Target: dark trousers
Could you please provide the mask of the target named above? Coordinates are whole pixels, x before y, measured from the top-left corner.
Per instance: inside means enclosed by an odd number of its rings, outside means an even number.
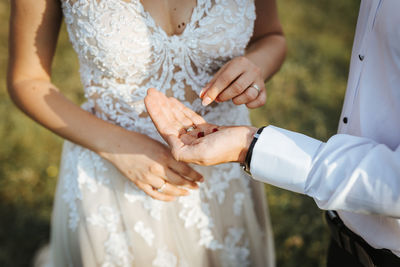
[[[331,238],[329,247],[328,251],[327,262],[327,267],[366,267],[361,264],[355,256],[349,253],[344,249],[339,246],[335,240]],[[374,255],[374,257],[378,262],[376,266],[379,267],[400,267],[400,259],[393,254],[389,252],[382,252],[379,250],[371,250],[371,255]]]
[[[376,249],[370,246],[366,241],[346,227],[343,222],[335,211],[325,211],[325,219],[331,233],[331,239],[328,252],[327,263],[327,267],[400,267],[400,258],[387,249]]]
[[[327,267],[363,267],[354,256],[349,253],[348,252],[337,245],[336,241],[331,238],[328,251],[327,260]]]

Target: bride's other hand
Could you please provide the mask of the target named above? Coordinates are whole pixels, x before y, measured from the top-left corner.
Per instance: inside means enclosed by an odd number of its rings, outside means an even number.
[[[197,172],[185,163],[176,161],[167,147],[159,142],[145,135],[127,131],[122,131],[115,137],[115,141],[111,142],[112,146],[107,152],[98,153],[109,161],[125,176],[148,195],[155,199],[165,201],[173,201],[176,197],[188,195],[186,188],[195,189],[199,188],[196,182],[202,181],[202,175]]]
[[[221,127],[208,123],[200,116],[185,106],[174,98],[168,98],[163,94],[154,89],[149,89],[145,101],[147,109],[158,131],[170,146],[173,155],[176,160],[203,165],[214,165],[227,162],[243,162],[249,145],[253,137],[256,127],[238,126]]]
[[[203,89],[200,95],[203,105],[208,105],[214,101],[221,102],[232,100],[234,104],[238,105],[245,104],[249,108],[256,108],[265,104],[266,98],[265,81],[269,79],[280,67],[284,59],[286,52],[286,43],[281,25],[278,18],[276,0],[255,0],[256,10],[256,17],[253,34],[247,47],[245,55],[233,59],[228,62],[219,70],[208,84]]]
[[[230,100],[237,105],[245,104],[250,107],[258,107],[264,105],[266,100],[266,92],[262,75],[260,68],[247,58],[244,55],[233,59],[227,63],[215,74],[213,78],[203,89],[200,94],[200,98],[202,98],[202,104],[205,106],[214,101],[218,102],[222,102]]]

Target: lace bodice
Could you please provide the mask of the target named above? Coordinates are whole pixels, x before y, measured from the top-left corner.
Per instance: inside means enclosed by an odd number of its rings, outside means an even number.
[[[211,107],[202,108],[200,100],[197,96],[202,88],[222,65],[234,57],[242,55],[252,34],[255,15],[254,3],[250,0],[198,0],[185,29],[180,35],[168,36],[162,28],[158,26],[139,0],[63,0],[62,5],[71,42],[79,57],[81,76],[87,102],[84,107],[104,119],[128,129],[139,131],[152,135],[154,131],[143,102],[147,89],[153,87],[180,100],[212,122],[220,124],[242,124],[247,122],[247,112],[244,107],[237,107],[230,102]],[[231,114],[236,111],[237,115]]]

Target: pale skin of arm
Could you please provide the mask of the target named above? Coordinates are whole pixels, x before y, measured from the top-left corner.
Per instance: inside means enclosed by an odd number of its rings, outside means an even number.
[[[145,100],[145,104],[154,124],[161,135],[168,144],[175,159],[180,161],[208,166],[229,162],[244,162],[249,147],[257,128],[248,126],[219,126],[208,123],[200,116],[174,98],[169,98],[155,89],[149,89]],[[195,126],[194,130],[189,132],[185,131],[191,126]],[[199,132],[205,133],[203,137],[199,137]]]
[[[202,176],[186,164],[175,160],[165,146],[145,135],[127,130],[102,120],[85,111],[70,101],[61,94],[56,86],[51,83],[51,65],[57,41],[62,15],[59,0],[12,0],[11,5],[8,78],[7,78],[9,94],[17,106],[30,117],[51,131],[60,136],[95,152],[110,162],[128,179],[153,198],[165,201],[173,201],[176,197],[187,195],[188,191],[181,187],[194,189],[198,187],[196,181],[202,181]],[[166,180],[167,184],[162,192],[158,192],[155,188],[160,188]]]
[[[227,63],[215,74],[213,78],[202,90],[200,94],[204,106],[208,105],[214,101],[221,102],[232,100],[234,104],[239,105],[244,104],[249,108],[256,108],[265,104],[267,96],[265,86],[265,81],[269,79],[280,67],[286,55],[286,44],[281,25],[278,18],[277,9],[275,0],[255,0],[256,10],[256,17],[253,35],[244,56],[235,58]],[[260,93],[250,85],[255,84],[260,88]]]

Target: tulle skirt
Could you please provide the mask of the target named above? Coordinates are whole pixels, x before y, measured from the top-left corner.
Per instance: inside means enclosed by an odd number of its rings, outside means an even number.
[[[46,266],[155,266],[175,267],[235,266],[239,267],[250,266],[274,266],[274,256],[273,239],[263,184],[253,180],[244,173],[237,164],[224,164],[213,167],[193,166],[196,170],[203,174],[205,181],[198,190],[192,190],[189,195],[168,203],[152,199],[121,174],[115,167],[92,151],[66,141],[63,150],[59,179],[55,199],[52,221],[51,239]]]

